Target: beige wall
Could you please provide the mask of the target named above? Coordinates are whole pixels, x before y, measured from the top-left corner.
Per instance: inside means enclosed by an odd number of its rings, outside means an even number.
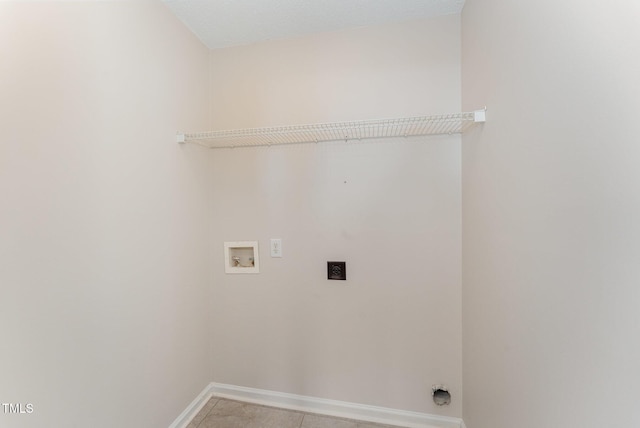
[[[207,224],[210,220],[204,189],[209,182],[202,154],[196,147],[181,147],[174,143],[175,130],[207,127],[208,51],[158,2],[0,2],[0,282],[0,400],[4,403],[33,403],[32,415],[0,415],[0,427],[167,427],[209,381],[205,298],[209,284]]]
[[[469,428],[638,426],[640,413],[634,411],[640,372],[638,266],[638,146],[632,129],[638,107],[638,5],[543,1],[531,5],[495,0],[468,0],[462,16],[462,90],[459,16],[353,30],[209,52],[157,2],[2,3],[0,7],[0,248],[1,402],[33,403],[33,415],[0,415],[0,426],[167,426],[211,380],[219,382],[430,413],[462,416],[462,374],[464,378],[464,418]],[[489,121],[463,138],[447,137],[212,151],[173,143],[175,130],[218,129],[388,117],[459,111],[488,105]],[[224,275],[222,244],[226,240],[258,240],[262,248],[260,275]],[[436,408],[429,397],[432,383],[447,383],[455,399],[450,407]],[[348,282],[326,281],[326,260],[347,260]],[[284,258],[269,258],[268,238],[283,238]]]
[[[212,264],[214,270],[210,301],[213,379],[217,382],[416,411],[461,416],[460,213],[460,137],[452,136],[410,140],[387,140],[365,143],[337,143],[245,149],[224,149],[211,152],[214,174],[211,193],[213,199]],[[459,15],[430,20],[360,29],[213,51],[211,55],[212,85],[212,124],[216,129],[433,114],[460,110],[460,36]],[[259,275],[228,275],[223,272],[223,241],[256,240],[260,243],[261,271]],[[436,408],[431,399],[431,384],[447,383],[455,399],[450,407]],[[348,280],[344,282],[326,280],[327,260],[346,260]],[[269,258],[269,238],[283,238],[283,259]]]
[[[637,121],[640,66],[638,21],[640,6],[633,2],[557,1],[523,2],[492,0],[467,0],[462,16],[463,109],[485,104],[490,108],[484,128],[463,137],[463,280],[464,418],[469,428],[614,427],[640,426],[639,398],[640,360],[640,267],[640,178]]]
[[[436,19],[412,21],[401,24],[363,28],[212,51],[212,121],[215,129],[283,125],[434,114],[456,111],[460,104],[460,15],[452,15]]]

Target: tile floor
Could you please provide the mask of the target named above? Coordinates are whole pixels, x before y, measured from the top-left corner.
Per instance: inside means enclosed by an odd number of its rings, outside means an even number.
[[[186,428],[395,428],[393,426],[325,416],[258,405],[225,399],[221,399],[212,397]]]

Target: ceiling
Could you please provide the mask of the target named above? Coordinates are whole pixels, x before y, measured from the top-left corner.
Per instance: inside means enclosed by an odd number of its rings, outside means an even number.
[[[464,4],[464,0],[163,0],[178,18],[186,24],[210,49],[249,44],[268,40],[290,38],[309,34],[423,18],[460,13]]]

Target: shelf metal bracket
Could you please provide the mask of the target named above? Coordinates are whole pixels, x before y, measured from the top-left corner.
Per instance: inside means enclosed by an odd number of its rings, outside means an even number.
[[[486,112],[487,108],[485,106],[484,109],[479,110],[475,110],[473,113],[473,121],[476,123],[481,123],[486,122]]]

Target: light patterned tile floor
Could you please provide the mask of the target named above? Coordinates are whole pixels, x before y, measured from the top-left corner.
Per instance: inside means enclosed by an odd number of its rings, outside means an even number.
[[[258,405],[225,399],[220,399],[213,397],[207,403],[186,428],[394,428],[392,426],[325,416]]]

